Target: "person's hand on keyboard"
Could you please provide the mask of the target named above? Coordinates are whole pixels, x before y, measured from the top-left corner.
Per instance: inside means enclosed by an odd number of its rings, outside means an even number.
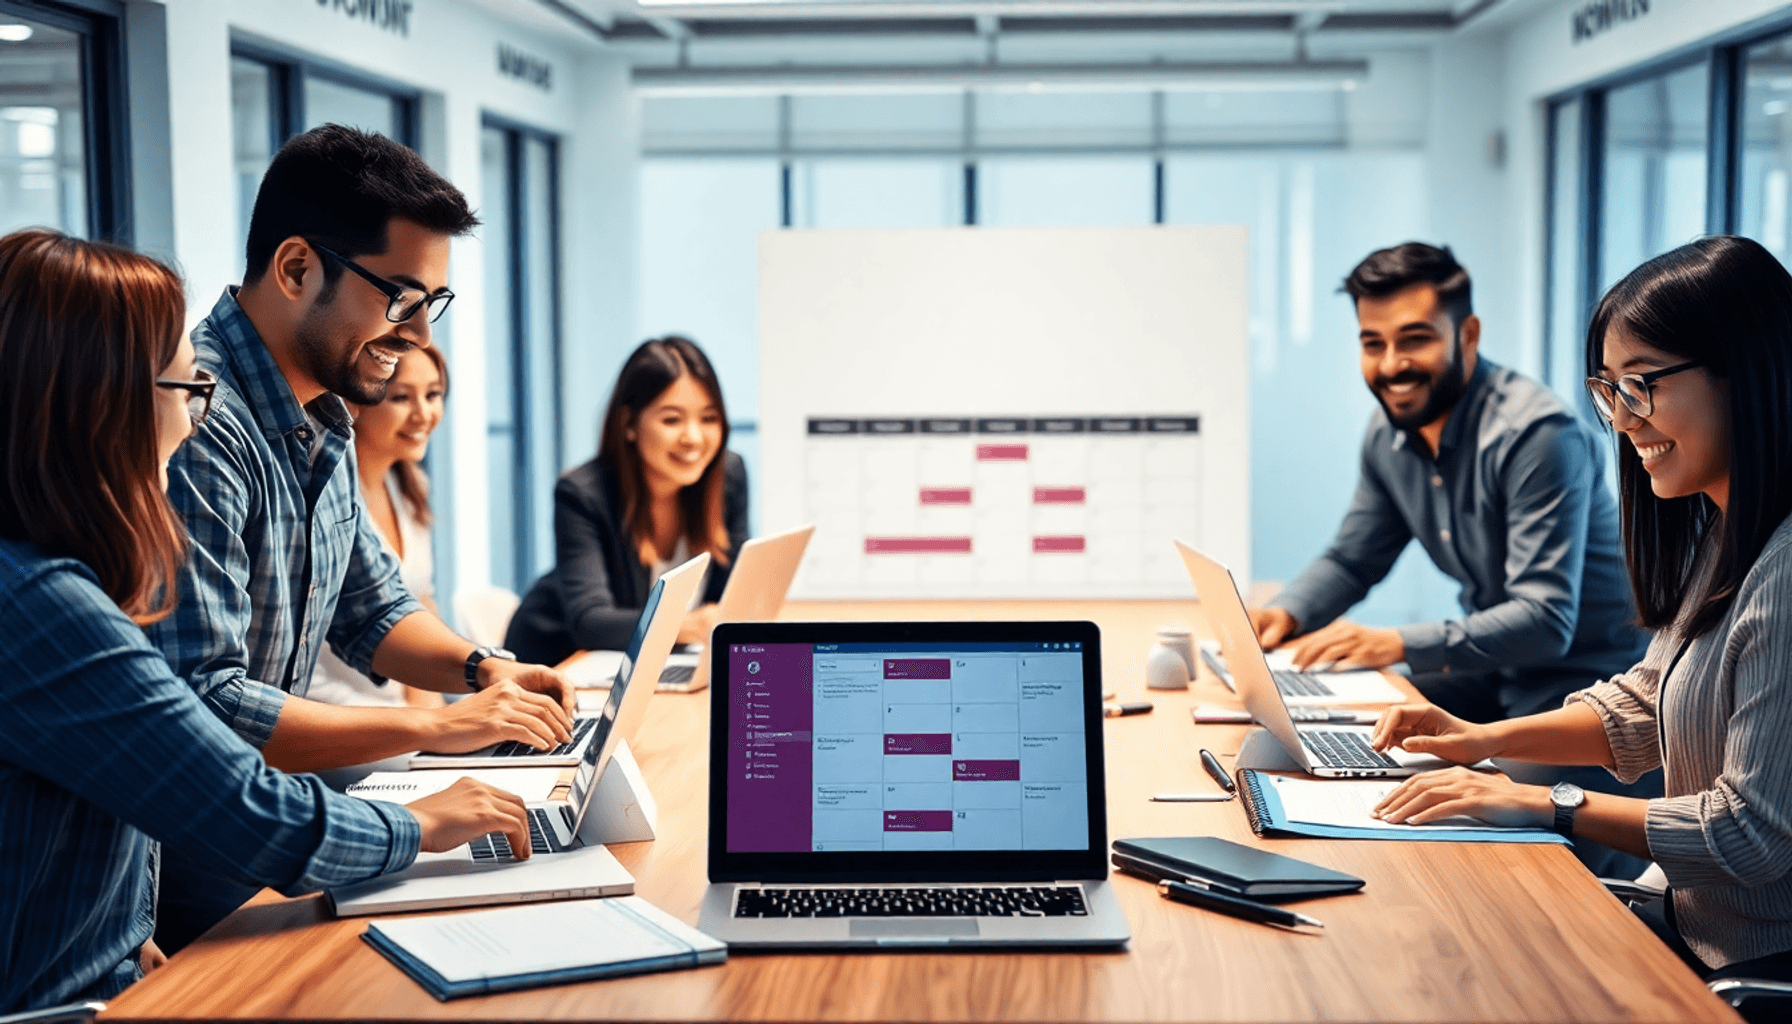
[[[526,859],[532,851],[526,804],[520,797],[470,778],[461,778],[447,789],[406,805],[418,822],[422,832],[421,851],[434,853],[445,852],[489,833],[500,832],[505,836],[516,858]]]
[[[503,682],[510,682],[524,690],[544,695],[558,703],[565,713],[567,723],[578,708],[575,683],[559,670],[541,665],[522,663],[500,658],[487,658],[480,662],[477,670],[481,691]]]
[[[1340,619],[1301,638],[1292,645],[1291,654],[1295,670],[1303,672],[1314,671],[1316,666],[1331,666],[1338,671],[1357,669],[1379,669],[1405,660],[1404,642],[1397,630],[1369,627]]]
[[[438,753],[464,753],[505,741],[516,741],[544,752],[572,738],[572,719],[555,700],[546,695],[529,691],[511,681],[503,681],[437,711],[430,711],[432,737],[423,748]]]
[[[1260,646],[1265,650],[1273,649],[1299,632],[1299,623],[1286,609],[1270,606],[1247,609]]]
[[[1413,754],[1428,754],[1461,764],[1473,764],[1500,753],[1500,744],[1491,728],[1460,719],[1434,705],[1401,705],[1390,708],[1381,715],[1372,731],[1370,743],[1378,752],[1397,747]]]

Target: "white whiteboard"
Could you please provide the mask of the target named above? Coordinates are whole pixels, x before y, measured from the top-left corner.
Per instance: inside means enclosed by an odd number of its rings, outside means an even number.
[[[1173,535],[1191,540],[1249,580],[1249,389],[1246,231],[1233,225],[1135,228],[765,232],[760,238],[760,516],[768,530],[813,520],[818,527],[791,594],[798,598],[1130,598],[1187,596],[1191,586],[1170,544]]]

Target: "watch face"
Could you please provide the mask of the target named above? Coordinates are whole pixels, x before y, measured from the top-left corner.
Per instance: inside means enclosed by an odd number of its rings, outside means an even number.
[[[1578,807],[1584,803],[1585,795],[1581,788],[1571,783],[1563,782],[1556,784],[1551,790],[1551,798],[1553,803],[1560,807]]]

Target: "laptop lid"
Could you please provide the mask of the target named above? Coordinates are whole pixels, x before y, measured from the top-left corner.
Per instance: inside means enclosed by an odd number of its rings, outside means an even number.
[[[1312,767],[1281,693],[1275,683],[1235,581],[1227,567],[1179,539],[1174,544],[1186,567],[1234,680],[1235,690],[1254,719],[1270,731],[1285,749],[1304,769]]]
[[[1106,830],[1099,629],[1091,622],[918,623],[910,622],[760,623],[725,623],[716,628],[711,716],[709,878],[714,882],[1038,881],[1106,878]]]
[[[718,622],[770,620],[779,614],[815,527],[810,524],[780,533],[747,541],[739,552],[718,610]],[[712,645],[704,644],[689,689],[700,689],[709,683]]]
[[[581,826],[598,784],[620,741],[633,738],[644,718],[646,707],[687,608],[711,558],[705,552],[660,576],[648,595],[617,674],[600,709],[594,735],[583,754],[580,776],[586,787],[577,800],[573,832]]]

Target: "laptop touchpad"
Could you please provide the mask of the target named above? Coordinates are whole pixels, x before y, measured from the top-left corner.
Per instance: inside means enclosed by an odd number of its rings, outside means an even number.
[[[889,937],[945,937],[976,936],[980,934],[978,924],[974,919],[954,918],[937,919],[921,918],[898,919],[892,918],[856,918],[851,920],[849,934],[853,937],[884,938]]]

